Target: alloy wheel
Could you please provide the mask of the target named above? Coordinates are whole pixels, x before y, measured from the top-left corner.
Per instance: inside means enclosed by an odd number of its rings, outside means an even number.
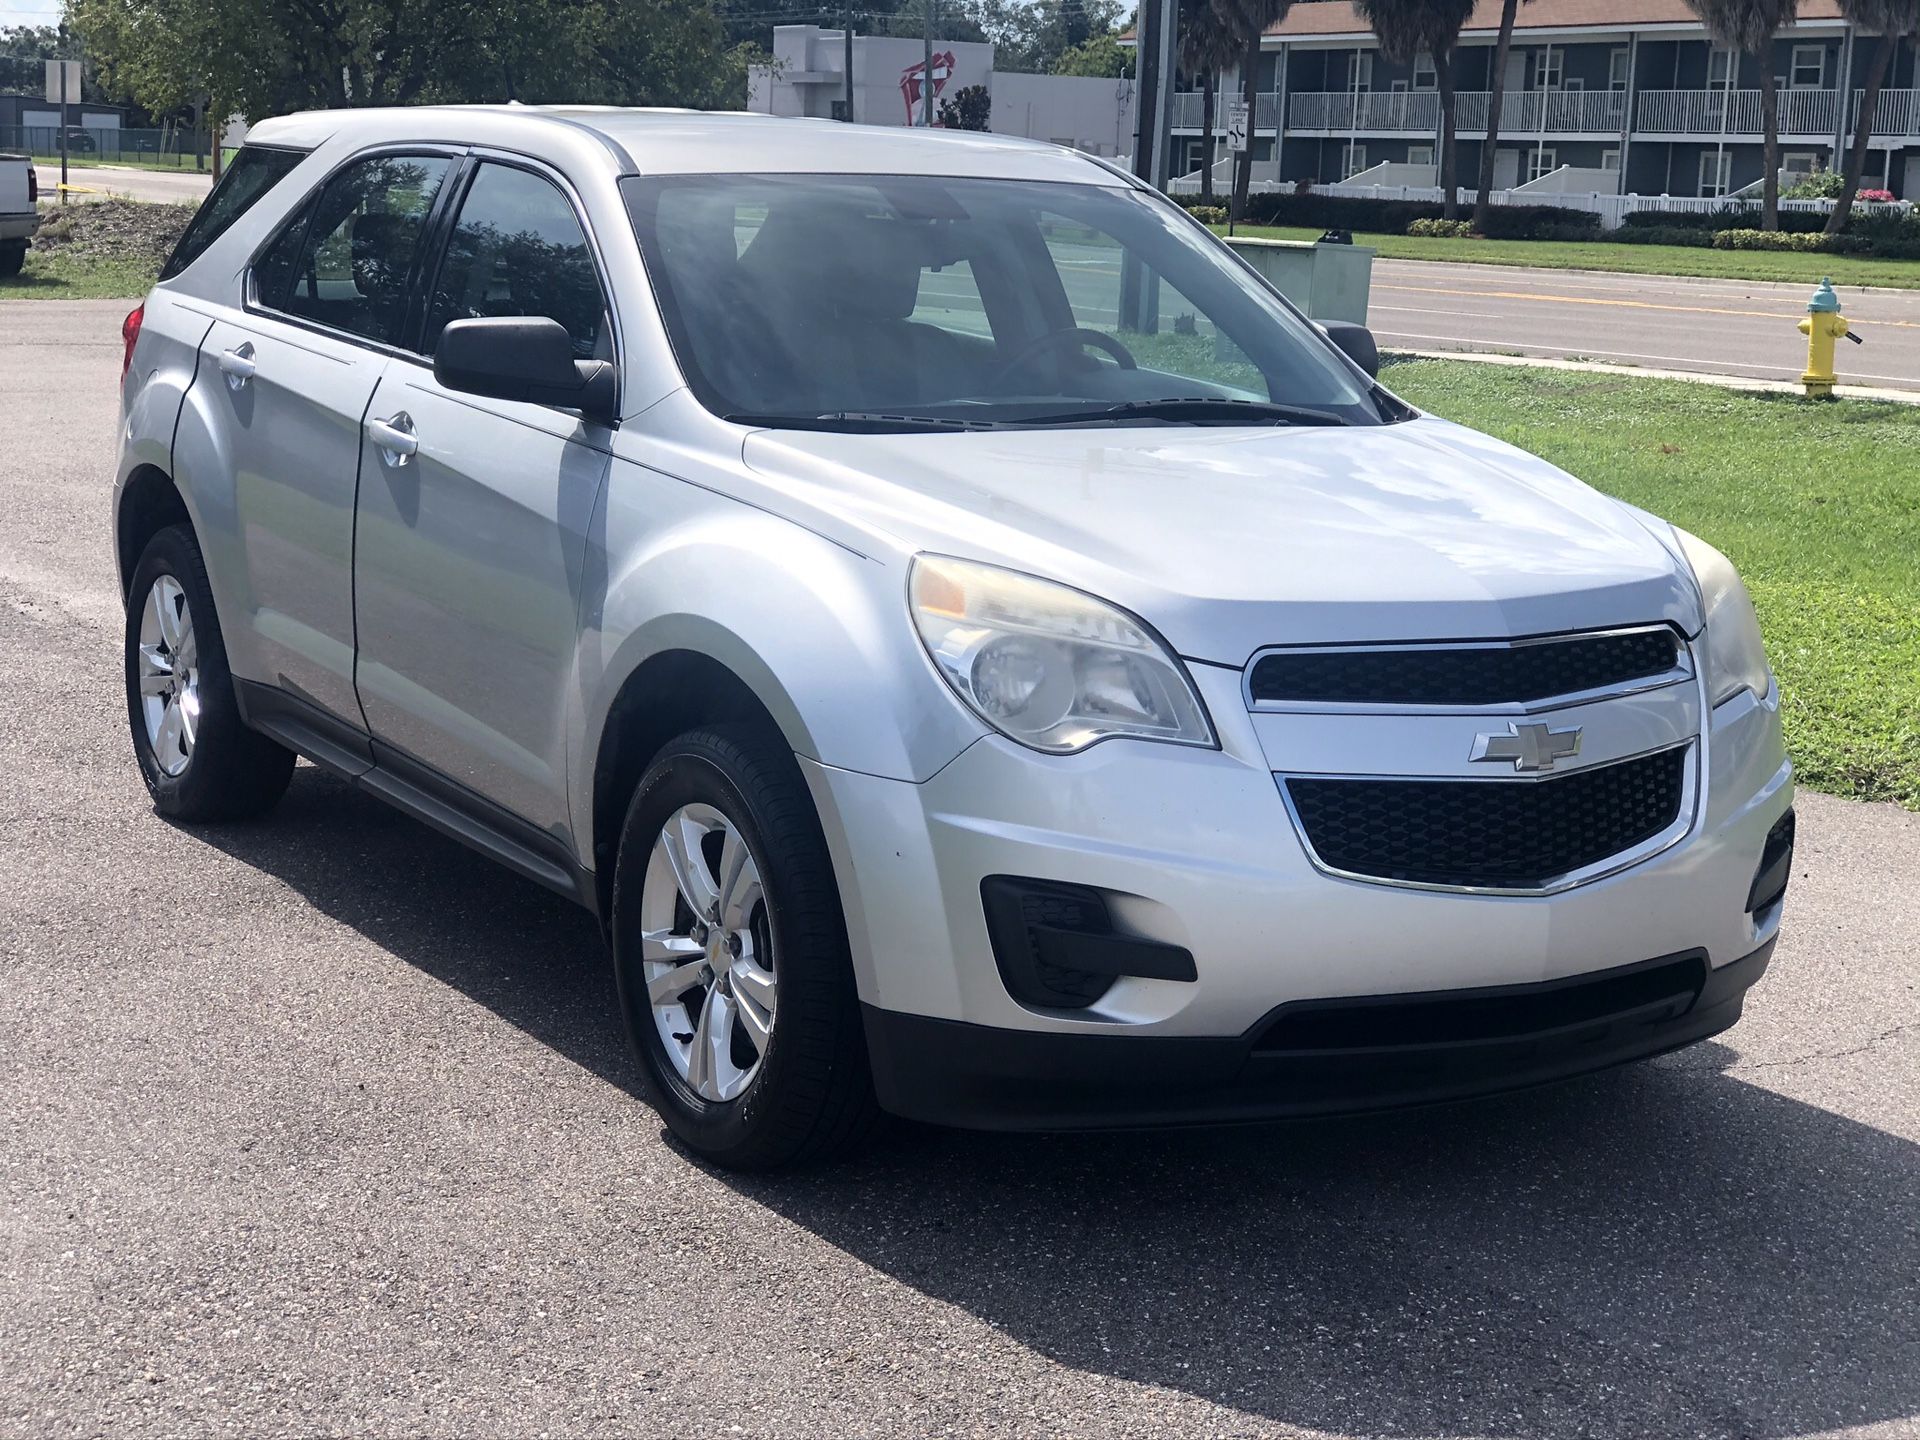
[[[162,574],[151,584],[142,609],[138,647],[138,666],[141,713],[155,763],[169,778],[181,775],[191,761],[200,718],[200,667],[191,610],[183,587],[172,575]]]
[[[716,807],[696,803],[682,806],[666,820],[650,853],[641,902],[641,967],[648,1000],[663,1047],[681,1079],[705,1101],[735,1100],[751,1084],[765,1058],[775,1022],[778,989],[772,934],[759,865],[740,829]]]

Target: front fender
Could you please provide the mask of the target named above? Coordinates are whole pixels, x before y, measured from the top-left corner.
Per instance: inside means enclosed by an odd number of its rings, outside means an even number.
[[[572,807],[584,857],[596,853],[592,825],[593,766],[614,701],[647,659],[668,651],[694,651],[723,664],[757,695],[797,754],[834,767],[915,782],[926,780],[985,732],[941,683],[916,638],[907,609],[905,561],[898,555],[867,556],[753,506],[618,459],[589,536],[588,576],[581,628],[579,751],[571,771]]]

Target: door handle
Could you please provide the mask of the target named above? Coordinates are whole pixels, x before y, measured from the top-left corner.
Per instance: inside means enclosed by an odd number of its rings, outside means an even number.
[[[367,434],[380,449],[387,464],[396,468],[404,467],[417,452],[419,444],[411,417],[402,410],[387,419],[372,419],[367,422]]]
[[[254,347],[251,342],[244,342],[238,346],[223,351],[218,358],[219,368],[226,377],[230,389],[239,392],[257,372]]]

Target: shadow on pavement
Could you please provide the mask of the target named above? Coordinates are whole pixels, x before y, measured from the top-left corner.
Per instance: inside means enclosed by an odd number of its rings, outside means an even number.
[[[1712,1043],[1670,1059],[1519,1096],[1414,1114],[1254,1129],[1143,1136],[993,1137],[902,1127],[870,1154],[836,1170],[781,1177],[724,1177],[738,1192],[925,1295],[958,1307],[1062,1365],[1194,1394],[1273,1421],[1319,1429],[1397,1436],[1628,1434],[1786,1436],[1920,1415],[1920,1146],[1720,1073],[1736,1052]],[[622,1089],[642,1093],[617,1027],[604,954],[587,915],[304,766],[272,824],[198,833],[223,850],[281,879],[329,914]]]

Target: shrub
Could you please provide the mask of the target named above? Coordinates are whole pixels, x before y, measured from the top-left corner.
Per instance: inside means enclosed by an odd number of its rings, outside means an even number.
[[[1600,216],[1594,212],[1546,205],[1532,206],[1495,205],[1489,207],[1480,232],[1490,239],[1571,239],[1596,238],[1600,230]]]
[[[1451,220],[1431,218],[1418,218],[1409,223],[1406,232],[1408,236],[1438,238],[1464,238],[1473,234],[1471,220]]]
[[[1883,203],[1892,201],[1894,197],[1890,191],[1885,189],[1862,189],[1856,192],[1856,200],[1861,202],[1876,203]]]
[[[1799,199],[1837,199],[1845,188],[1843,175],[1837,171],[1821,170],[1813,173],[1781,192],[1782,198]]]
[[[1870,240],[1855,235],[1828,236],[1817,233],[1784,231],[1769,232],[1753,229],[1737,229],[1717,232],[1713,238],[1713,248],[1731,250],[1858,254],[1871,252],[1877,249]]]
[[[1658,226],[1644,223],[1636,226],[1623,225],[1608,238],[1619,243],[1665,245],[1698,248],[1710,248],[1714,240],[1714,233],[1701,226]]]
[[[1213,225],[1225,224],[1228,218],[1228,208],[1220,205],[1192,204],[1185,207],[1190,215],[1202,224]]]

